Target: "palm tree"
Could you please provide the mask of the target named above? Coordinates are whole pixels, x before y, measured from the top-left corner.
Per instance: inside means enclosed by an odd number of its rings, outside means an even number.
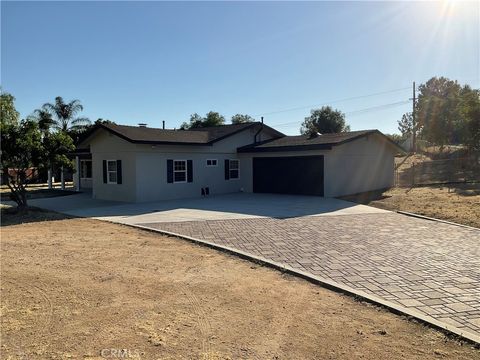
[[[46,136],[48,136],[51,127],[55,124],[55,120],[53,118],[51,113],[44,107],[35,110],[32,115],[29,116],[29,118],[38,123],[39,128],[42,133],[42,139],[45,139]],[[48,184],[48,188],[52,190],[52,164],[48,164],[47,168],[48,173],[47,178]]]
[[[59,96],[55,98],[55,104],[47,103],[43,105],[42,109],[50,112],[55,115],[55,119],[53,124],[52,124],[55,129],[65,132],[72,131],[81,131],[86,129],[92,123],[89,119],[84,117],[76,118],[76,115],[83,110],[83,106],[81,104],[79,100],[73,100],[67,103],[65,103],[62,97]]]
[[[38,123],[39,127],[40,130],[44,133],[48,133],[51,127],[53,127],[55,123],[55,121],[52,116],[52,114],[45,108],[43,107],[39,109],[36,109],[30,117],[30,118]]]
[[[79,100],[73,100],[67,103],[66,104],[62,97],[58,96],[55,99],[55,104],[48,103],[44,104],[40,110],[41,113],[46,112],[53,114],[54,116],[53,122],[48,125],[51,126],[57,130],[66,133],[81,132],[87,129],[91,122],[88,118],[75,116],[84,109]],[[63,166],[61,169],[61,188],[65,190],[64,171]],[[45,124],[47,124],[46,120]]]

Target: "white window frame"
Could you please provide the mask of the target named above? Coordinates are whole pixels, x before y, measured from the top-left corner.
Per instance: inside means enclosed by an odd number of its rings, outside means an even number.
[[[173,183],[187,183],[188,179],[188,165],[187,160],[179,159],[174,159],[173,162]],[[185,170],[175,170],[175,163],[177,162],[184,162],[185,166]],[[183,181],[176,181],[175,177],[175,173],[184,173],[185,175],[185,180]]]
[[[240,178],[240,160],[238,159],[229,159],[229,180],[239,180]],[[237,170],[238,174],[238,177],[234,178],[232,178],[231,173],[232,170],[231,165],[232,161],[236,161],[238,164],[238,168],[233,170]]]
[[[106,160],[107,174],[107,184],[117,184],[118,182],[117,164],[117,160]],[[115,163],[115,170],[109,170],[109,163],[113,163],[111,162]],[[110,179],[110,175],[111,173],[115,173],[115,177],[116,179],[115,181],[111,181]]]
[[[216,159],[206,159],[206,166],[209,167],[217,167],[218,165],[218,160]],[[212,162],[210,165],[208,163],[209,161]],[[215,162],[215,164],[212,163]]]

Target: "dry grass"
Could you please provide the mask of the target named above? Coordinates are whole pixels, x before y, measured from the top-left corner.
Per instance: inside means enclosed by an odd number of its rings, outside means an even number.
[[[368,193],[345,197],[344,199],[369,205],[389,210],[399,211],[405,211],[440,219],[480,228],[480,183],[475,184],[451,184],[450,187],[444,185],[430,186],[411,188],[393,188],[382,193]]]
[[[2,280],[1,327],[3,359],[101,359],[102,349],[127,349],[129,358],[146,359],[383,359],[480,359],[480,353],[470,345],[448,339],[443,334],[375,307],[258,265],[177,239],[113,224],[87,219],[60,219],[56,213],[51,220],[1,227]],[[113,359],[110,350],[102,354]]]

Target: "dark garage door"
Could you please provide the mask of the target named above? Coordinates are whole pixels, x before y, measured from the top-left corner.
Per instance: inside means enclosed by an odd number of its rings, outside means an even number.
[[[259,193],[275,193],[290,194],[313,195],[324,196],[324,160],[323,156],[303,156],[301,157],[269,157],[253,158],[253,191]]]

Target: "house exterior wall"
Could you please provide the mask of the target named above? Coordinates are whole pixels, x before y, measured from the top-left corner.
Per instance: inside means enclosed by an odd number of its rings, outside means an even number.
[[[257,128],[243,131],[210,145],[189,146],[175,145],[153,145],[133,144],[103,130],[98,132],[89,142],[92,155],[92,197],[101,199],[131,202],[143,202],[195,197],[201,196],[201,188],[209,187],[211,195],[244,191],[253,192],[253,157],[272,157],[324,155],[324,196],[329,197],[338,196],[391,187],[394,180],[394,151],[389,144],[382,136],[374,134],[334,147],[330,150],[322,150],[252,153],[237,153],[237,148],[254,142],[254,136],[258,130]],[[167,183],[167,163],[168,159],[177,160],[193,160],[193,183]],[[122,184],[103,184],[103,160],[122,160]],[[240,159],[240,179],[225,180],[224,159]],[[217,167],[208,167],[206,163],[207,159],[217,159]],[[262,133],[262,141],[273,135]]]
[[[209,187],[210,195],[243,191],[248,177],[243,173],[245,166],[240,160],[240,179],[225,180],[224,159],[238,159],[237,148],[246,145],[254,143],[254,137],[258,130],[258,126],[230,136],[211,145],[188,146],[174,145],[153,145],[133,144],[105,131],[100,131],[90,141],[90,150],[92,154],[92,197],[100,199],[134,202],[144,202],[193,197],[201,196],[201,187]],[[167,159],[178,160],[193,160],[193,183],[167,183],[167,163]],[[103,160],[122,160],[122,184],[103,184]],[[217,167],[206,167],[206,159],[217,159]],[[271,139],[273,135],[263,131],[261,135],[261,140]]]
[[[137,175],[136,190],[136,196],[137,202],[143,202],[194,197],[201,196],[201,189],[208,186],[210,195],[239,192],[245,190],[246,183],[250,181],[248,172],[244,174],[247,166],[240,160],[240,179],[225,180],[225,159],[240,159],[236,151],[238,147],[254,143],[254,135],[259,129],[248,129],[217,142],[210,146],[186,146],[172,145],[168,146],[162,145],[153,146],[149,145],[136,145],[136,171]],[[178,160],[193,160],[193,183],[167,183],[167,163],[167,159]],[[217,167],[206,167],[206,159],[217,159]],[[266,133],[262,133],[263,139],[272,138]]]
[[[134,145],[120,138],[102,130],[90,141],[90,149],[92,156],[92,197],[94,198],[117,201],[133,202],[136,201],[136,149]],[[122,160],[122,184],[103,184],[103,160]]]
[[[394,152],[383,138],[377,135],[371,135],[341,145],[335,146],[330,150],[289,151],[281,152],[271,152],[244,154],[239,154],[239,158],[242,159],[243,172],[246,176],[244,191],[253,192],[253,184],[252,161],[253,157],[272,157],[324,155],[324,197],[333,197],[386,188],[393,186],[394,182]]]
[[[353,194],[368,191],[388,188],[394,186],[394,152],[388,142],[379,135],[373,134],[339,146],[333,147],[332,151],[325,157],[325,196],[332,197]]]

